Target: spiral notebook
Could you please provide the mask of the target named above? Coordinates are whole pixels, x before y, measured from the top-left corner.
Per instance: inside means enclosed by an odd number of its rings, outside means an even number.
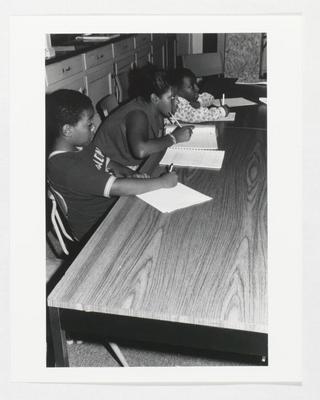
[[[174,166],[179,166],[208,169],[220,169],[222,165],[224,157],[224,151],[215,150],[217,149],[216,127],[213,125],[196,125],[193,130],[193,134],[188,142],[178,143],[168,148],[164,156],[159,163],[162,165],[167,165],[174,164]],[[177,126],[172,125],[166,126],[166,133],[171,133]]]
[[[195,150],[204,149],[209,149],[213,150],[218,148],[217,143],[216,133],[216,129],[215,125],[197,125],[193,124],[194,126],[193,133],[189,141],[185,142],[178,143],[174,145],[169,148],[170,150],[179,149],[197,149]],[[175,125],[167,125],[165,129],[166,134],[170,133],[177,128]]]

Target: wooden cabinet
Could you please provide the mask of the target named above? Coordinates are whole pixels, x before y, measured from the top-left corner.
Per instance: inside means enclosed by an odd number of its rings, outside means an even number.
[[[95,49],[84,54],[83,55],[85,70],[85,77],[87,90],[87,94],[90,98],[94,106],[95,114],[93,119],[96,126],[100,123],[100,119],[96,109],[97,103],[104,97],[113,92],[113,55],[112,44]]]
[[[165,50],[166,42],[166,35],[164,34],[152,34],[152,60],[153,64],[161,68],[166,68],[166,48]]]
[[[47,66],[46,69],[46,92],[50,93],[59,89],[68,89],[80,91],[89,96],[93,104],[95,113],[93,120],[96,125],[99,125],[100,119],[96,111],[96,105],[102,98],[114,91],[113,76],[114,67],[113,64],[113,51],[112,44],[110,44],[87,52]]]
[[[88,70],[85,77],[88,90],[87,94],[90,98],[93,104],[95,112],[94,118],[94,122],[96,126],[100,123],[100,118],[97,112],[96,106],[99,101],[103,98],[109,94],[113,93],[113,61],[105,63],[98,67]]]
[[[84,54],[84,61],[85,69],[87,70],[98,65],[100,65],[106,62],[114,60],[113,59],[113,55],[112,46],[111,44],[109,45],[92,50]]]
[[[62,61],[47,65],[46,70],[46,91],[51,92],[61,88],[78,90],[88,95],[91,99],[95,108],[98,102],[108,94],[115,93],[119,102],[123,102],[129,99],[129,73],[132,69],[134,65],[141,67],[147,63],[152,62],[160,68],[172,68],[176,66],[176,35],[156,34],[138,34],[134,36],[127,37],[112,44],[111,43],[72,57]],[[95,119],[95,124],[100,122],[96,114]]]
[[[114,44],[114,67],[115,81],[116,95],[119,103],[129,100],[129,73],[132,69],[134,65],[135,61],[134,42],[134,38],[130,37]]]
[[[176,34],[169,34],[167,35],[166,46],[166,68],[168,69],[172,69],[177,67],[176,63],[177,55],[177,47]]]
[[[149,62],[151,62],[151,34],[140,34],[135,37],[135,63],[137,67],[141,67],[145,65]]]
[[[87,89],[86,82],[83,75],[79,75],[81,76],[72,77],[68,79],[62,80],[54,84],[50,85],[46,87],[46,91],[47,93],[51,93],[57,90],[62,89],[66,89],[79,91],[82,93],[87,94]]]
[[[51,85],[55,83],[69,78],[73,76],[82,72],[84,68],[81,55],[77,55],[79,56],[72,57],[57,63],[52,64],[46,67],[46,76],[47,86]]]
[[[46,69],[46,92],[49,93],[62,88],[67,89],[78,90],[84,93],[87,93],[86,83],[83,76],[84,67],[81,54],[67,59],[47,66]]]

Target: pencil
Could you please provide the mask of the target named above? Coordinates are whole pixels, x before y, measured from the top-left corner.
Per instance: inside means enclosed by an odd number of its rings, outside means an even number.
[[[173,163],[171,163],[170,166],[167,167],[168,171],[168,173],[171,173],[173,171],[173,167],[174,167]]]
[[[223,92],[222,99],[222,106],[224,106],[225,102],[225,95]]]
[[[179,122],[173,115],[172,113],[169,113],[170,116],[173,121],[177,126],[178,124],[178,127],[182,128],[182,126]]]

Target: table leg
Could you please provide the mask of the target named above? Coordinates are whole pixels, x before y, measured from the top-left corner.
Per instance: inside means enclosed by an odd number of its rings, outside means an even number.
[[[69,363],[67,349],[66,338],[65,331],[62,329],[60,317],[60,312],[59,308],[49,307],[49,314],[51,330],[53,346],[54,351],[55,363],[55,367],[69,367]]]

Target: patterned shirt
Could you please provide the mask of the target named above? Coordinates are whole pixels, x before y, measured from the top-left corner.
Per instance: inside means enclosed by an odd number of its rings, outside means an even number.
[[[200,108],[195,108],[191,105],[189,101],[179,96],[178,95],[176,104],[177,108],[174,117],[179,120],[186,122],[194,123],[208,121],[216,120],[220,118],[225,116],[225,110],[221,107],[213,107],[214,101],[214,96],[208,93],[203,93],[198,96],[198,101],[200,104]],[[213,106],[211,109],[207,107]]]

